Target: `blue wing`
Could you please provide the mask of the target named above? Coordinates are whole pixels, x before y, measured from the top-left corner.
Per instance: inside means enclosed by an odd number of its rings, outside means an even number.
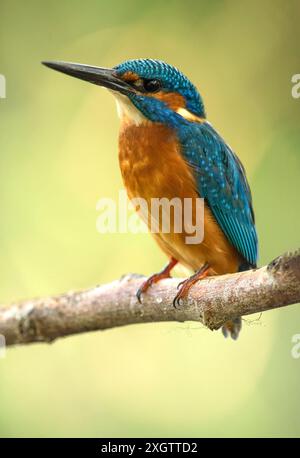
[[[209,123],[189,123],[182,126],[179,134],[182,146],[182,152],[185,158],[194,171],[200,196],[205,198],[216,220],[229,240],[249,264],[256,266],[258,251],[258,244],[250,189],[246,178],[245,171],[239,159]]]

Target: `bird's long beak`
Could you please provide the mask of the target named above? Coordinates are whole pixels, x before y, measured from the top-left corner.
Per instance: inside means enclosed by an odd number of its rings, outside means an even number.
[[[115,70],[106,68],[96,67],[83,64],[65,62],[53,61],[43,61],[42,64],[48,67],[71,76],[84,80],[89,82],[121,93],[127,95],[130,93],[135,93],[134,88],[124,81],[117,75]]]

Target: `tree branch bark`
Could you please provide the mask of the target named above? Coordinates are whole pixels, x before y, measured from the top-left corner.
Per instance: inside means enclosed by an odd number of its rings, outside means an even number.
[[[136,298],[136,292],[145,278],[137,275],[128,275],[110,283],[79,292],[71,292],[57,296],[30,300],[16,304],[0,307],[0,332],[5,338],[7,345],[24,344],[34,342],[51,342],[58,338],[83,332],[108,329],[115,327],[138,323],[169,321],[194,321],[201,322],[211,330],[219,329],[226,321],[237,317],[264,311],[300,302],[300,249],[294,253],[286,253],[262,268],[234,274],[207,278],[197,283],[191,290],[188,299],[176,310],[172,304],[180,279],[166,279],[153,286],[144,296],[141,305]]]

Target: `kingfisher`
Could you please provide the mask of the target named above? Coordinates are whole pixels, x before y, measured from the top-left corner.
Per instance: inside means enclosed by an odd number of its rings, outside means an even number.
[[[161,271],[150,276],[137,292],[138,301],[147,293],[148,288],[162,279],[170,277],[172,269],[179,262],[193,271],[193,275],[179,284],[178,292],[173,303],[175,307],[182,304],[192,286],[204,277],[238,272],[255,268],[258,255],[258,242],[251,193],[244,168],[238,157],[207,119],[202,97],[190,80],[177,68],[160,60],[146,59],[133,59],[124,62],[110,69],[82,64],[56,61],[47,61],[42,64],[58,71],[108,89],[116,99],[120,120],[119,145],[119,161],[123,181],[130,199],[142,198],[149,202],[153,198],[178,198],[182,201],[187,198],[194,200],[200,198],[204,200],[203,240],[198,243],[187,243],[184,231],[175,233],[173,225],[169,232],[159,231],[153,234],[159,246],[168,257],[169,262]],[[223,324],[222,330],[225,337],[237,338],[241,329],[241,317]]]

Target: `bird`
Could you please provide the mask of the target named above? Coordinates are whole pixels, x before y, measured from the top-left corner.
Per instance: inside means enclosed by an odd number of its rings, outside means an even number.
[[[41,63],[52,69],[108,89],[115,97],[120,120],[119,143],[119,160],[122,177],[129,198],[143,198],[148,202],[153,198],[179,198],[180,202],[189,197],[193,201],[199,198],[204,200],[203,237],[201,243],[187,244],[184,231],[176,234],[172,227],[168,233],[157,231],[153,235],[160,248],[167,255],[169,262],[161,271],[150,276],[136,293],[139,302],[152,285],[163,279],[171,276],[171,272],[177,263],[183,264],[195,273],[179,284],[179,288],[173,302],[175,308],[183,303],[193,285],[206,277],[244,271],[257,267],[258,241],[251,192],[244,168],[239,158],[208,120],[202,96],[195,86],[178,68],[163,61],[148,59],[128,59],[112,69],[63,61],[46,61]],[[241,328],[241,317],[225,323],[222,328],[223,336],[237,340]]]

